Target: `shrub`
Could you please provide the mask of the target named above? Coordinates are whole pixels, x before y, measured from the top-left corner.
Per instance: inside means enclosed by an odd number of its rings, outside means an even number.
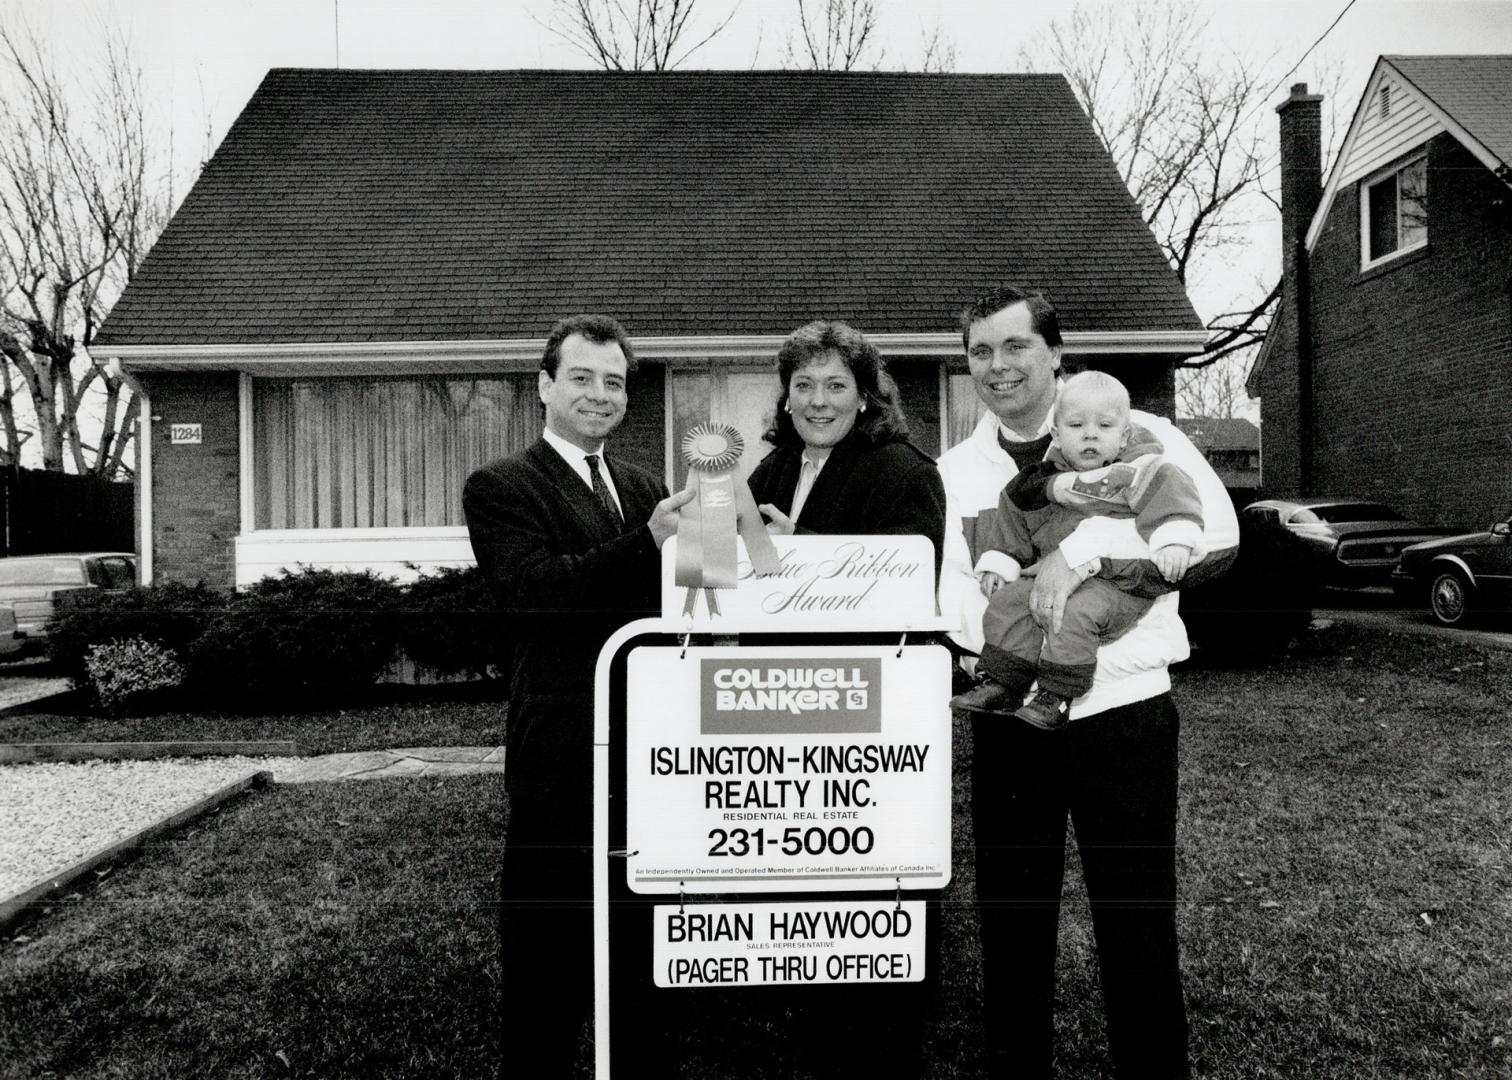
[[[189,655],[191,646],[214,617],[226,608],[228,597],[202,585],[188,586],[170,583],[114,592],[84,589],[59,595],[57,613],[49,625],[48,652],[55,664],[79,686],[87,685],[86,657],[92,645],[135,638],[158,644],[181,657]]]
[[[279,704],[299,705],[327,703],[371,686],[393,657],[397,643],[396,614],[402,594],[399,585],[372,573],[306,569],[263,580],[234,596],[224,610],[211,621],[191,651],[189,677],[191,687],[204,698],[233,708]]]
[[[132,711],[150,711],[165,704],[165,699],[183,684],[185,671],[174,651],[155,641],[139,637],[97,643],[88,648],[84,662],[89,684],[97,700],[107,713],[120,714]]]
[[[398,628],[399,646],[416,663],[447,675],[468,674],[481,677],[508,671],[510,652],[508,619],[502,615],[481,571],[476,566],[463,569],[445,567],[420,577],[406,586]]]

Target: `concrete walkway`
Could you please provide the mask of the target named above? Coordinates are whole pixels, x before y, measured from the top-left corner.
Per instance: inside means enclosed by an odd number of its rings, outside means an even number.
[[[267,759],[266,770],[272,774],[274,782],[288,784],[328,781],[404,777],[431,777],[487,773],[503,774],[505,766],[505,751],[503,747],[419,747],[377,751],[339,753],[312,757]]]

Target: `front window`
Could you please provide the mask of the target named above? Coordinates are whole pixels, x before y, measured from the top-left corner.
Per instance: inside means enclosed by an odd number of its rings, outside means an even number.
[[[388,528],[463,525],[461,489],[470,472],[491,460],[524,448],[541,435],[542,419],[534,372],[485,378],[450,377],[259,379],[254,384],[255,527],[259,529]]]
[[[946,390],[944,447],[953,447],[966,439],[972,432],[986,408],[977,392],[975,380],[970,373],[952,373],[947,376]]]
[[[778,379],[770,367],[765,365],[759,369],[733,369],[712,365],[674,369],[671,375],[671,426],[669,444],[672,450],[672,478],[676,489],[685,483],[688,468],[681,454],[681,440],[689,429],[706,421],[731,425],[742,434],[745,449],[738,467],[742,475],[747,475],[772,448],[761,437],[773,425],[775,404],[779,389]]]
[[[1389,257],[1424,245],[1427,240],[1427,157],[1419,157],[1384,176],[1362,184],[1362,229],[1365,248],[1363,263],[1369,265]]]

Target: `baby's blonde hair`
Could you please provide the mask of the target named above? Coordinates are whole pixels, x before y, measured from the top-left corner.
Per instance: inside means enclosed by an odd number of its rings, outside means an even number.
[[[1095,395],[1112,399],[1123,416],[1127,419],[1131,409],[1130,397],[1124,385],[1116,378],[1102,371],[1089,370],[1075,374],[1062,381],[1057,393],[1052,411],[1052,422],[1058,421],[1062,402],[1072,394]]]

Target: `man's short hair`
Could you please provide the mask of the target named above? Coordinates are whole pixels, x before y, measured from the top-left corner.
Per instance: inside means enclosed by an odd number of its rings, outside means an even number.
[[[1130,397],[1124,384],[1114,376],[1100,370],[1085,370],[1063,380],[1059,386],[1052,410],[1052,419],[1058,419],[1062,403],[1069,394],[1080,393],[1090,393],[1112,397],[1123,414],[1128,415],[1132,407]]]
[[[596,344],[617,343],[625,356],[628,371],[635,371],[636,362],[628,335],[619,322],[611,317],[599,314],[577,314],[562,319],[555,323],[548,336],[540,368],[554,381],[560,362],[561,347],[565,339],[574,334],[579,334],[589,341]]]
[[[1056,308],[1041,291],[1007,284],[979,297],[960,314],[959,322],[964,348],[969,349],[969,333],[972,325],[1018,303],[1026,303],[1030,314],[1032,328],[1050,347],[1061,347],[1062,339]]]

